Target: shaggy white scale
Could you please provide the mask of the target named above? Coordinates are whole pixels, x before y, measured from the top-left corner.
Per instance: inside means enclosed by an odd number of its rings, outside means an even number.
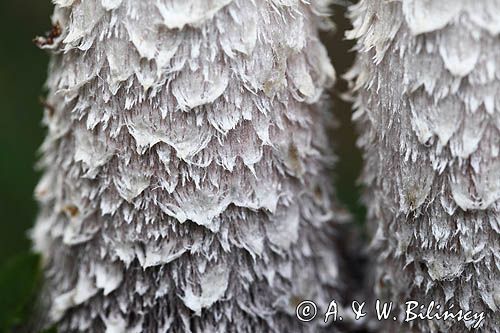
[[[53,54],[49,72],[46,123],[49,132],[42,149],[44,175],[36,191],[42,209],[32,235],[36,250],[43,254],[47,284],[46,293],[51,304],[47,322],[57,323],[60,332],[316,332],[321,329],[317,323],[300,324],[294,317],[297,300],[312,299],[325,306],[331,298],[339,298],[339,264],[332,233],[335,221],[345,218],[334,206],[327,168],[331,160],[324,126],[329,121],[323,93],[334,82],[334,70],[318,37],[318,29],[326,27],[328,1],[266,0],[56,0],[52,21],[57,28],[49,39],[38,39],[38,44]]]
[[[368,190],[365,197],[374,231],[373,246],[378,250],[379,262],[375,268],[377,296],[403,303],[408,300],[417,300],[422,304],[452,304],[466,311],[484,312],[486,317],[478,332],[491,333],[500,331],[500,57],[500,42],[500,0],[477,1],[405,0],[399,1],[364,0],[350,9],[354,27],[347,37],[357,39],[358,61],[349,75],[358,94],[355,117],[362,135],[358,143],[364,151],[365,167],[363,178]],[[413,322],[413,332],[468,332],[472,323],[430,320]],[[400,331],[399,323],[388,321],[383,331]]]

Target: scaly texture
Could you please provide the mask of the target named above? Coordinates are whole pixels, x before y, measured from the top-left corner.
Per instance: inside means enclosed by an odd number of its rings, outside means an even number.
[[[349,75],[358,94],[354,117],[362,134],[359,143],[364,151],[365,165],[363,179],[368,188],[365,199],[369,209],[369,216],[375,229],[373,245],[378,251],[377,278],[377,296],[400,303],[413,299],[427,305],[434,299],[445,311],[451,303],[464,310],[485,311],[486,318],[478,332],[500,332],[500,84],[500,19],[500,0],[477,1],[405,0],[401,1],[365,0],[351,8],[354,29],[348,33],[348,38],[357,39],[358,61]],[[414,320],[413,332],[466,332],[472,323]],[[382,331],[399,331],[400,324],[389,319]]]
[[[38,44],[53,52],[48,82],[49,92],[45,119],[49,132],[42,149],[45,173],[36,191],[42,210],[32,234],[36,250],[44,255],[48,295],[51,305],[48,321],[57,323],[60,332],[317,332],[319,323],[300,324],[295,318],[295,304],[300,299],[315,299],[324,309],[328,299],[339,297],[339,269],[332,222],[346,217],[335,211],[327,168],[332,158],[327,154],[325,90],[334,80],[334,71],[316,31],[325,26],[328,1],[265,0],[55,0],[54,29],[49,39],[38,38]]]

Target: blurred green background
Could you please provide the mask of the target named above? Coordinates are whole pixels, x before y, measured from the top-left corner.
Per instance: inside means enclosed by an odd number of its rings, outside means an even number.
[[[33,169],[37,159],[37,151],[42,142],[45,129],[41,125],[43,109],[38,98],[44,94],[43,86],[47,73],[48,54],[36,48],[31,40],[37,35],[43,35],[50,27],[51,2],[47,0],[0,0],[0,29],[2,37],[0,43],[0,105],[2,109],[0,139],[0,332],[18,332],[14,325],[24,322],[34,298],[34,293],[39,285],[38,258],[29,254],[30,243],[27,237],[27,231],[35,220],[37,208],[32,192],[40,175]],[[350,104],[338,99],[338,93],[346,90],[346,84],[340,80],[332,94],[335,102],[333,110],[340,125],[332,134],[334,145],[339,158],[334,176],[339,197],[354,214],[359,226],[364,218],[364,208],[358,203],[359,191],[354,182],[358,176],[361,163],[360,153],[355,147],[355,134],[350,120],[351,114]],[[343,34],[348,25],[344,15],[346,5],[334,5],[334,17],[337,27],[337,32],[324,33],[322,37],[327,45],[333,62],[339,75],[343,74],[351,64],[353,56],[348,51],[352,44],[343,40]]]
[[[29,255],[30,243],[27,237],[27,230],[32,224],[36,215],[37,206],[33,199],[32,192],[39,176],[33,169],[37,156],[36,152],[42,141],[44,130],[41,125],[43,109],[39,103],[39,97],[43,92],[43,84],[46,77],[48,55],[34,46],[32,39],[37,34],[43,34],[50,26],[51,3],[47,0],[0,0],[0,106],[1,110],[0,127],[0,301],[0,332],[19,332],[15,325],[23,322],[34,298],[34,293],[38,285],[38,261],[35,256]]]
[[[26,237],[26,230],[32,224],[36,209],[32,194],[38,176],[34,171],[37,150],[41,143],[44,131],[41,125],[41,120],[43,109],[38,100],[41,94],[46,74],[48,57],[46,53],[36,48],[32,42],[34,35],[44,33],[50,26],[49,18],[51,7],[50,1],[0,0],[0,30],[2,35],[0,47],[0,105],[2,109],[0,139],[0,214],[2,221],[0,225],[0,264],[10,257],[29,248],[29,243]]]

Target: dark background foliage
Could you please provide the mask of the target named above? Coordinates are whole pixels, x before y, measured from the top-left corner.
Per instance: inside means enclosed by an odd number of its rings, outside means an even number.
[[[32,39],[50,29],[51,4],[49,0],[0,0],[0,104],[1,108],[0,151],[0,332],[19,332],[19,325],[25,324],[30,316],[36,293],[40,285],[39,258],[30,253],[30,242],[27,236],[28,231],[35,221],[37,206],[33,198],[33,190],[40,175],[34,168],[37,158],[37,151],[42,142],[45,129],[41,125],[43,109],[39,99],[44,93],[43,86],[46,76],[48,55],[34,46]],[[332,141],[339,157],[334,174],[338,196],[355,215],[359,226],[363,220],[364,210],[358,201],[359,189],[355,185],[355,181],[358,176],[361,162],[359,151],[355,147],[355,134],[350,121],[351,112],[350,105],[338,98],[339,92],[345,91],[347,85],[340,80],[332,94],[334,101],[333,110],[340,126],[332,132]],[[352,62],[353,55],[347,52],[353,44],[343,40],[343,34],[347,26],[347,21],[344,16],[345,5],[334,5],[334,19],[337,26],[337,32],[324,33],[322,37],[328,46],[331,57],[339,76],[345,72]]]
[[[40,33],[48,29],[51,6],[50,1],[8,0],[0,0],[0,106],[1,110],[0,131],[0,313],[0,332],[16,332],[15,326],[25,321],[34,297],[38,284],[38,258],[29,253],[30,243],[26,236],[28,228],[33,224],[37,208],[32,196],[33,189],[39,176],[34,170],[37,149],[41,143],[44,131],[41,125],[42,108],[38,101],[41,94],[46,74],[48,56],[36,48],[31,41],[36,33]]]

